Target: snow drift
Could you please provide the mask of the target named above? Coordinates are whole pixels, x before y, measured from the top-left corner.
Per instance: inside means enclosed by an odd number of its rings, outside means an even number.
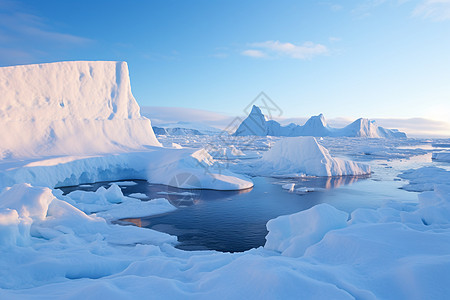
[[[292,123],[286,126],[281,126],[281,124],[273,120],[269,120],[261,111],[259,107],[253,106],[252,110],[249,115],[240,125],[234,134],[236,136],[247,136],[251,135],[258,136],[311,136],[320,137],[324,136],[337,137],[357,137],[380,138],[406,138],[406,134],[395,129],[386,129],[377,125],[375,122],[367,119],[361,118],[343,128],[335,128],[331,127],[327,124],[323,115],[314,116],[309,119],[303,126]]]
[[[0,158],[83,154],[104,153],[134,149],[142,149],[142,145],[160,146],[153,132],[150,121],[140,116],[139,107],[131,92],[127,62],[79,61],[5,67],[0,68],[0,127],[4,130],[0,130]]]
[[[284,138],[277,142],[269,151],[264,154],[259,166],[257,173],[271,175],[298,175],[321,176],[330,176],[359,175],[370,174],[370,168],[368,165],[331,157],[327,149],[317,143],[315,137],[292,137],[290,138]]]

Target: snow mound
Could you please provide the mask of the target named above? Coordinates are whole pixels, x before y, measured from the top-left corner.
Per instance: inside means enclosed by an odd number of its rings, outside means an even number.
[[[308,247],[320,241],[326,233],[332,230],[347,227],[348,214],[333,207],[327,204],[319,204],[306,211],[286,216],[281,216],[269,221],[266,226],[269,232],[266,238],[265,248],[271,250],[277,251],[284,255],[292,257],[298,257],[302,256]]]
[[[28,157],[44,155],[64,155],[104,153],[134,149],[142,149],[142,145],[160,146],[153,132],[150,121],[140,115],[138,105],[132,94],[127,64],[123,62],[90,61],[78,61],[6,67],[0,68],[0,127],[9,129],[0,131],[0,158],[17,157]]]
[[[163,198],[153,199],[149,201],[140,201],[143,199],[149,200],[145,194],[139,194],[140,198],[133,194],[124,196],[120,187],[113,183],[108,189],[101,187],[94,192],[82,191],[74,191],[65,196],[59,195],[58,193],[59,198],[63,200],[87,214],[95,213],[96,215],[108,220],[115,220],[125,218],[130,218],[143,217],[172,211],[176,209],[170,202]],[[58,190],[54,192],[56,194],[60,191]]]
[[[87,215],[70,204],[54,196],[49,188],[33,187],[28,184],[18,184],[0,193],[0,249],[2,256],[0,263],[0,290],[7,288],[31,287],[55,280],[59,281],[71,278],[98,278],[122,270],[132,261],[131,257],[125,261],[118,261],[113,254],[118,252],[107,245],[126,245],[133,248],[136,244],[161,245],[167,243],[176,244],[176,237],[151,230],[132,226],[124,226],[108,224],[103,218],[92,215]],[[6,264],[16,265],[13,271]]]
[[[357,137],[380,138],[406,138],[406,134],[394,129],[386,129],[377,125],[375,122],[367,119],[361,118],[343,128],[332,128],[327,124],[323,114],[311,117],[303,126],[292,123],[286,126],[281,126],[281,124],[273,120],[269,120],[261,111],[259,107],[253,106],[252,110],[249,115],[240,125],[233,135],[236,136],[292,136],[312,136],[319,137],[323,136],[338,137]]]
[[[258,173],[263,173],[277,175],[302,174],[312,176],[330,176],[359,175],[370,174],[370,167],[367,165],[332,157],[326,148],[318,144],[314,137],[294,137],[292,138],[284,138],[279,141],[267,152],[263,156]]]

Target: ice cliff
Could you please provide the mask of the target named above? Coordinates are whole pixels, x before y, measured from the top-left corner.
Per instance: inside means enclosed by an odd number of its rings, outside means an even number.
[[[77,61],[5,67],[0,68],[0,139],[0,158],[58,155],[89,154],[127,151],[131,149],[141,149],[143,145],[159,146],[149,120],[140,116],[139,107],[131,92],[127,62],[85,61]]]

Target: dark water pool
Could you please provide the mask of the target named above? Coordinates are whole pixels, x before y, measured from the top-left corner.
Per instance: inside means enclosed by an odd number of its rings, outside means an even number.
[[[179,208],[175,211],[160,215],[141,218],[120,220],[120,224],[132,224],[168,233],[177,236],[180,243],[177,247],[186,250],[202,250],[206,249],[233,252],[246,250],[264,245],[267,233],[266,226],[267,221],[281,215],[292,214],[309,208],[320,203],[328,203],[342,210],[350,212],[358,207],[376,207],[388,200],[410,202],[417,202],[417,195],[398,189],[402,184],[394,181],[377,181],[370,178],[349,177],[322,178],[281,179],[260,177],[253,178],[255,185],[252,189],[240,191],[182,190],[161,185],[150,184],[144,181],[135,180],[136,185],[121,187],[124,194],[143,193],[152,198],[165,198]],[[299,194],[283,189],[282,184],[295,183],[297,188],[304,187],[324,189],[319,191]],[[110,185],[106,182],[85,186],[60,188],[66,193],[75,190],[88,190],[95,191],[98,187]]]

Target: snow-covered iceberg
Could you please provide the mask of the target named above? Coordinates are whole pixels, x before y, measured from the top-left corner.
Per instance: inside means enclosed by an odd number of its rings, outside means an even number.
[[[329,176],[360,175],[370,174],[370,167],[365,164],[353,162],[338,158],[333,158],[327,149],[319,144],[314,137],[288,137],[280,140],[268,151],[264,154],[262,160],[254,167],[256,174],[275,175],[290,175]]]
[[[334,128],[328,125],[323,115],[314,116],[309,119],[303,126],[292,123],[286,126],[282,126],[276,121],[268,119],[261,111],[259,107],[253,106],[252,110],[249,115],[240,125],[233,135],[238,136],[247,136],[251,135],[256,136],[310,136],[321,137],[325,136],[336,137],[357,137],[380,138],[406,138],[406,134],[395,129],[386,129],[377,125],[375,122],[367,119],[361,118],[343,128]]]
[[[143,145],[160,146],[153,132],[150,120],[140,116],[139,107],[131,92],[127,62],[79,61],[5,67],[0,68],[0,139],[0,158],[60,155],[72,155],[115,152],[133,149],[143,149]]]
[[[105,180],[136,179],[146,179],[153,183],[158,183],[184,188],[198,188],[235,190],[248,188],[253,185],[250,179],[224,170],[218,170],[213,159],[206,153],[193,150],[164,149],[156,138],[149,120],[140,115],[140,109],[131,92],[128,68],[125,62],[97,62],[78,61],[8,67],[0,68],[0,174],[0,187],[6,187],[25,182],[35,185],[50,187],[79,184]],[[190,175],[190,181],[180,180],[186,176]]]

